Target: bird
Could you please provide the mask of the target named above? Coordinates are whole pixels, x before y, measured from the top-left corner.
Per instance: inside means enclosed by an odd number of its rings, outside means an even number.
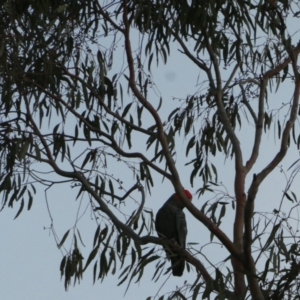
[[[170,197],[158,211],[156,215],[155,228],[159,237],[174,241],[178,244],[185,250],[186,245],[187,227],[185,215],[183,210],[185,206],[179,196],[175,193]],[[169,248],[164,246],[167,256],[171,260],[172,272],[173,276],[182,276],[184,269],[185,265],[185,261],[184,257],[180,254],[176,253],[172,253]],[[183,190],[188,200],[192,201],[192,194],[187,190]]]

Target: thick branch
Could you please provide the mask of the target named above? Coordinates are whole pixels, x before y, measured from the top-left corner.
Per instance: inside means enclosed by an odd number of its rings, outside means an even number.
[[[279,64],[274,68],[268,71],[264,74],[260,84],[260,92],[258,104],[258,115],[254,143],[251,155],[249,159],[246,164],[247,172],[249,172],[255,163],[259,153],[259,149],[261,141],[262,132],[264,115],[264,102],[267,84],[269,79],[277,75],[292,61],[292,57],[290,56],[283,61],[283,62]],[[300,52],[300,44],[292,50],[292,56],[297,57]],[[295,64],[293,63],[293,69]],[[294,71],[294,73],[298,71]]]
[[[243,86],[241,82],[240,85],[240,86],[242,94],[242,100],[241,102],[246,106],[250,113],[256,126],[257,126],[258,120],[256,115],[254,111],[250,105],[247,99],[244,87]]]
[[[244,265],[250,290],[252,297],[259,300],[264,300],[264,298],[256,277],[256,269],[252,254],[251,246],[252,242],[252,227],[251,225],[254,208],[254,199],[252,194],[249,194],[246,204],[245,211],[245,222],[244,243],[244,247],[245,261]],[[257,179],[256,175],[254,175],[252,184],[254,184]]]
[[[127,1],[124,1],[123,21],[125,26],[124,34],[125,44],[125,51],[126,53],[129,72],[129,84],[130,88],[135,96],[142,105],[147,109],[154,119],[157,126],[157,136],[163,150],[167,165],[172,175],[170,179],[174,186],[181,187],[180,179],[171,154],[169,150],[167,139],[165,135],[163,125],[159,115],[156,110],[146,99],[139,90],[136,85],[135,78],[135,73],[134,62],[132,54],[131,44],[130,37],[130,28],[129,23],[127,17],[128,12],[127,11]]]
[[[218,61],[210,44],[206,36],[206,48],[208,51],[211,60],[213,64],[216,76],[216,89],[214,93],[219,116],[229,138],[232,144],[235,155],[235,163],[236,169],[243,169],[243,165],[242,154],[239,141],[231,125],[225,109],[224,105],[222,101],[222,85],[221,78]]]
[[[201,63],[189,50],[183,41],[179,36],[177,32],[173,30],[171,30],[172,35],[173,35],[182,48],[183,50],[183,52],[192,62],[206,73],[209,81],[210,86],[214,87],[215,85],[210,69],[207,67],[205,63]]]
[[[246,164],[246,172],[248,173],[253,166],[257,159],[259,153],[259,149],[261,142],[262,131],[263,127],[264,113],[264,102],[266,90],[267,83],[269,78],[265,75],[261,81],[260,86],[260,93],[258,103],[258,114],[256,124],[255,136],[254,141],[252,152],[250,157]]]
[[[163,125],[160,117],[156,110],[146,99],[139,90],[136,85],[135,78],[135,73],[134,62],[132,54],[130,36],[130,28],[129,23],[127,17],[128,14],[127,9],[127,1],[125,0],[124,3],[123,20],[125,27],[124,35],[125,43],[125,48],[127,59],[128,66],[129,70],[129,85],[132,91],[135,96],[139,101],[149,112],[152,116],[156,123],[157,127],[157,133],[158,139],[161,145],[166,161],[168,167],[173,177],[169,178],[179,196],[182,197],[184,203],[188,205],[190,201],[186,197],[183,190],[179,175],[176,168],[174,161],[170,152],[166,136],[165,135]]]
[[[209,37],[205,36],[206,48],[208,52],[214,68],[216,79],[216,90],[214,91],[216,104],[218,109],[218,114],[226,132],[232,144],[235,157],[235,175],[234,186],[237,206],[236,209],[234,225],[233,231],[235,248],[241,255],[243,251],[243,236],[244,214],[245,195],[244,191],[245,181],[245,170],[244,170],[242,153],[239,140],[236,135],[229,119],[222,100],[223,95],[221,77],[218,60],[209,41]],[[238,297],[244,297],[246,290],[245,279],[243,275],[243,265],[240,260],[236,260],[232,259],[232,265],[234,270],[235,284],[235,291]]]
[[[161,144],[166,160],[169,169],[172,175],[171,179],[176,192],[181,198],[186,205],[187,209],[201,222],[213,233],[216,235],[229,251],[229,252],[239,260],[241,259],[240,254],[237,252],[235,247],[228,237],[207,217],[192,204],[188,200],[184,194],[180,179],[174,162],[169,149],[166,137],[165,136],[162,123],[160,118],[157,112],[153,106],[148,102],[140,92],[137,87],[135,81],[135,74],[134,63],[132,55],[130,38],[129,33],[129,26],[127,18],[127,10],[126,1],[124,1],[124,10],[123,19],[125,26],[125,31],[124,35],[125,39],[125,50],[126,52],[129,70],[129,84],[131,89],[136,97],[151,114],[153,117],[157,125],[158,134],[158,138]]]
[[[164,239],[159,238],[151,236],[145,236],[140,238],[141,244],[146,244],[151,243],[159,245],[166,245],[166,242],[167,243],[169,247],[173,250],[178,253],[183,253],[186,260],[188,262],[196,268],[200,273],[207,284],[211,286],[214,290],[216,292],[217,292],[223,287],[220,287],[218,281],[213,279],[208,272],[204,265],[189,252],[185,249],[182,249],[181,246],[171,241],[167,241]],[[238,299],[236,296],[233,292],[226,289],[224,292],[225,292],[225,298],[233,300]]]
[[[295,121],[297,117],[299,103],[300,83],[300,77],[297,69],[296,62],[293,61],[293,66],[295,77],[295,86],[289,120],[287,121],[284,129],[282,135],[281,144],[280,148],[278,152],[269,164],[257,175],[257,179],[255,185],[253,182],[249,190],[249,193],[255,193],[252,195],[257,195],[256,194],[258,187],[268,174],[273,171],[275,167],[279,164],[286,154],[288,147],[288,141],[291,129],[293,128]],[[300,51],[300,47],[298,53],[293,52],[293,56],[296,57]],[[269,74],[274,74],[273,72]],[[255,196],[253,197],[255,200]]]
[[[67,172],[62,170],[58,168],[51,155],[51,153],[46,143],[34,123],[33,122],[33,126],[36,130],[35,133],[42,139],[42,143],[45,142],[44,146],[48,155],[50,154],[48,158],[49,160],[42,159],[42,161],[47,163],[51,165],[55,172],[63,177],[74,178],[81,182],[86,191],[91,194],[96,201],[99,205],[99,209],[105,213],[110,219],[114,225],[135,241],[140,244],[155,243],[153,244],[163,245],[167,242],[162,240],[162,239],[150,236],[140,237],[130,228],[132,222],[128,225],[126,225],[117,218],[109,208],[106,203],[102,200],[98,193],[93,189],[87,179],[81,173],[77,172]],[[179,253],[183,251],[187,261],[196,267],[196,269],[200,272],[204,279],[206,281],[211,283],[216,292],[219,290],[218,282],[213,280],[202,263],[190,254],[187,250],[183,250],[179,245],[176,244],[171,241],[168,242],[172,243],[172,248]],[[134,221],[138,217],[141,212],[145,199],[145,195],[141,189],[143,199],[140,208],[134,218]],[[228,299],[237,299],[231,291],[225,290]],[[132,191],[137,187],[135,186],[129,190]]]
[[[251,255],[252,233],[251,221],[253,216],[254,208],[254,203],[259,186],[266,177],[280,162],[286,154],[288,147],[288,141],[291,130],[294,124],[297,117],[299,102],[300,82],[300,78],[297,67],[296,60],[296,53],[292,51],[291,53],[291,57],[295,78],[295,86],[293,100],[289,119],[287,122],[283,131],[280,150],[273,159],[257,176],[255,174],[251,185],[248,192],[248,198],[246,203],[245,212],[245,240],[244,244],[245,260],[245,268],[247,268],[247,276],[252,296],[258,299],[264,299],[255,276],[256,272],[255,264]],[[268,71],[265,76],[266,80],[271,76],[276,75],[279,69],[277,67],[272,70]],[[281,66],[285,65],[282,62]]]
[[[207,227],[209,230],[211,232],[216,236],[227,249],[237,260],[242,262],[242,257],[235,246],[227,236],[217,225],[212,222],[210,218],[209,218],[203,213],[199,210],[190,202],[186,203],[186,207],[193,216]]]

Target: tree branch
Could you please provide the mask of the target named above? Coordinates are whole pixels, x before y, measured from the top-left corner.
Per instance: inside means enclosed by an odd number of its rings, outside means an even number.
[[[128,125],[129,126],[133,129],[144,134],[151,136],[156,137],[156,134],[150,131],[139,126],[137,126],[123,118],[117,113],[116,113],[109,108],[102,99],[92,87],[83,79],[76,75],[71,73],[65,68],[62,65],[62,67],[67,75],[72,78],[75,82],[78,81],[80,82],[88,88],[91,92],[94,97],[96,97],[99,102],[106,112],[124,124]]]
[[[281,63],[274,68],[266,72],[263,76],[263,78],[260,83],[260,92],[258,106],[258,120],[256,126],[255,138],[253,147],[251,155],[249,159],[246,164],[247,173],[249,172],[255,163],[259,153],[259,149],[261,140],[263,124],[264,114],[264,102],[267,84],[269,79],[279,74],[292,60],[291,55],[295,57],[299,56],[300,50],[300,44],[292,50],[292,54]],[[292,63],[294,69],[294,73],[298,71],[295,70],[295,62]],[[292,59],[295,61],[295,58]]]
[[[97,6],[99,10],[98,13],[103,16],[103,18],[107,20],[114,28],[120,32],[124,33],[124,29],[116,24],[110,17],[107,11],[106,13],[102,8],[99,2],[96,2],[96,8]]]
[[[298,52],[291,50],[290,59],[292,62],[295,78],[295,86],[293,100],[289,118],[283,131],[280,150],[273,159],[259,174],[254,176],[252,183],[248,191],[248,197],[245,209],[245,240],[244,244],[245,260],[245,267],[248,270],[247,275],[248,281],[252,296],[258,299],[264,299],[255,276],[256,272],[255,264],[251,255],[252,233],[251,221],[253,216],[254,208],[254,203],[259,186],[266,177],[280,162],[284,157],[287,151],[289,135],[297,117],[299,103],[300,83],[300,78],[297,67],[296,58],[298,56]],[[264,89],[269,76],[275,76],[281,70],[277,67],[270,71],[266,72],[264,79],[265,83],[261,88]],[[279,65],[282,67],[286,64],[283,63]]]
[[[245,105],[249,111],[254,121],[255,125],[257,125],[258,120],[256,115],[254,111],[250,105],[246,97],[246,94],[243,86],[241,83],[239,84],[241,89],[242,95],[242,99],[241,103],[245,104]]]
[[[219,116],[225,129],[232,144],[235,155],[235,159],[236,169],[243,169],[243,163],[242,154],[239,141],[231,125],[229,120],[224,106],[222,100],[222,85],[221,78],[218,61],[209,42],[206,36],[206,48],[208,51],[211,60],[213,64],[216,76],[216,80],[217,84],[216,83],[215,91],[213,91],[215,98]]]
[[[83,116],[78,113],[60,97],[51,93],[38,84],[31,80],[26,78],[26,81],[31,83],[38,87],[39,88],[46,94],[55,100],[61,103],[66,108],[83,123],[89,128],[89,130],[107,138],[110,142],[110,143],[98,138],[98,141],[100,141],[104,144],[110,147],[114,150],[119,154],[125,157],[138,158],[139,158],[149,166],[156,171],[165,177],[169,179],[171,179],[171,175],[167,172],[163,170],[156,165],[152,162],[147,159],[142,153],[138,152],[126,152],[118,146],[117,142],[114,140],[112,136],[104,132],[90,124]]]
[[[215,71],[216,81],[216,90],[214,91],[216,104],[218,109],[218,114],[226,132],[232,144],[235,158],[235,174],[234,187],[237,204],[233,229],[234,243],[237,250],[241,255],[243,251],[243,227],[244,223],[245,187],[245,175],[246,177],[245,169],[243,165],[243,158],[239,140],[236,135],[232,127],[224,106],[222,99],[223,95],[221,78],[218,61],[213,49],[209,41],[209,36],[205,36],[206,49],[207,49]],[[235,256],[232,260],[232,265],[234,270],[235,284],[235,291],[238,297],[245,297],[246,289],[245,279],[243,275],[243,265],[240,260],[236,260]]]
[[[289,120],[287,121],[284,129],[282,135],[281,144],[280,148],[278,152],[272,160],[257,176],[257,180],[250,187],[248,192],[254,195],[253,199],[254,199],[258,189],[258,187],[268,174],[273,171],[275,167],[279,164],[284,157],[288,149],[288,141],[290,132],[294,124],[297,117],[299,103],[300,81],[299,74],[297,69],[296,58],[300,52],[300,46],[298,46],[296,50],[292,50],[292,54],[293,60],[292,64],[294,72],[295,78],[295,85],[292,103]],[[267,72],[265,76],[275,76],[280,71],[277,67]],[[282,63],[281,66],[283,69],[286,63]],[[288,60],[291,61],[291,59]]]
[[[268,81],[269,78],[267,76],[263,76],[263,79],[261,80],[260,87],[260,93],[258,101],[258,114],[256,124],[255,136],[251,155],[249,159],[246,164],[246,172],[248,173],[251,169],[255,163],[259,154],[259,150],[261,142],[262,133],[264,116],[264,102],[265,98],[266,88]]]
[[[29,104],[26,100],[26,105],[30,120],[35,132],[40,138],[44,146],[48,156],[49,160],[42,160],[45,162],[52,166],[52,167],[56,173],[62,176],[76,179],[82,184],[84,188],[95,200],[99,205],[99,209],[105,213],[110,219],[114,225],[135,241],[140,244],[155,243],[153,244],[163,245],[167,242],[159,238],[148,236],[143,237],[139,237],[130,227],[130,225],[126,225],[117,218],[98,194],[91,186],[87,179],[84,176],[84,175],[78,172],[68,172],[64,171],[57,167],[56,163],[54,161],[50,151],[47,145],[37,127],[32,119],[29,108]],[[205,268],[200,261],[193,257],[187,250],[183,250],[180,246],[171,241],[166,241],[172,244],[172,248],[179,253],[183,251],[186,257],[187,261],[196,267],[202,275],[205,280],[211,282],[215,290],[219,292],[219,286],[218,282],[213,280]],[[228,299],[236,299],[233,293],[227,290],[224,292],[228,295]],[[135,216],[139,215],[143,206],[142,204]],[[145,198],[143,193],[143,199],[142,203],[144,203]],[[134,189],[132,187],[131,191]],[[205,216],[209,221],[209,219]]]
[[[179,36],[176,31],[175,31],[170,28],[172,34],[183,49],[183,52],[192,62],[206,73],[209,81],[210,86],[214,87],[215,84],[210,70],[206,65],[206,64],[200,62],[189,50],[183,41]]]
[[[129,26],[127,18],[127,10],[126,1],[124,1],[124,6],[123,21],[125,25],[125,31],[124,35],[125,39],[125,48],[129,69],[129,85],[135,96],[152,115],[157,125],[158,134],[158,138],[161,144],[166,160],[169,169],[172,175],[170,179],[173,185],[176,192],[185,204],[187,208],[193,215],[197,219],[205,225],[210,231],[216,235],[225,246],[228,250],[236,259],[241,260],[240,254],[225,233],[220,230],[216,224],[215,224],[191,203],[187,198],[185,194],[174,162],[169,149],[166,137],[165,136],[162,123],[160,118],[156,111],[153,107],[144,97],[139,91],[135,83],[135,74],[134,63],[132,55],[130,38],[129,33]]]
[[[160,245],[167,245],[175,251],[173,252],[179,253],[183,253],[186,261],[195,267],[200,273],[207,284],[212,287],[215,292],[218,293],[222,287],[220,287],[219,282],[211,277],[206,268],[201,262],[201,261],[197,259],[192,255],[187,251],[189,250],[184,249],[179,245],[171,241],[151,236],[145,236],[140,238],[140,243],[142,244],[146,244],[150,243]],[[224,290],[226,299],[236,300],[238,299],[235,294],[227,289]]]

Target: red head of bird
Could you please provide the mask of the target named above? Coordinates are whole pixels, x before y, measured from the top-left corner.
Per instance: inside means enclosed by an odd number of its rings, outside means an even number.
[[[188,190],[184,189],[184,192],[186,196],[188,199],[188,200],[192,201],[192,195]],[[176,199],[180,201],[181,201],[180,197],[178,196],[180,195],[175,194]]]

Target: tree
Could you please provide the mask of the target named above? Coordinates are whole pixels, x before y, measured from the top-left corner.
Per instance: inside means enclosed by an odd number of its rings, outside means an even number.
[[[88,203],[95,220],[94,242],[88,258],[83,257],[80,244],[82,240],[77,224],[56,241],[65,254],[59,266],[67,288],[72,280],[79,281],[92,263],[94,279],[103,279],[121,266],[122,271],[118,284],[142,280],[143,271],[151,265],[157,266],[152,280],[159,280],[170,269],[161,250],[165,242],[153,234],[153,212],[144,206],[153,191],[169,183],[182,200],[193,217],[203,225],[211,241],[219,241],[227,258],[209,274],[206,264],[210,261],[202,253],[201,246],[192,243],[186,251],[170,241],[170,246],[175,252],[184,253],[188,268],[195,270],[194,280],[172,293],[169,299],[208,298],[210,294],[218,294],[218,299],[298,299],[299,249],[294,218],[299,203],[291,186],[299,168],[299,160],[294,160],[287,183],[277,209],[264,214],[255,210],[256,197],[265,180],[295,146],[299,149],[300,139],[297,123],[299,104],[299,75],[297,59],[300,51],[297,28],[293,31],[293,23],[299,19],[299,1],[149,1],[104,1],[8,0],[1,8],[0,72],[1,76],[1,160],[0,189],[2,196],[2,210],[20,204],[16,217],[20,215],[25,205],[31,209],[37,188],[53,189],[62,184],[77,191],[77,197]],[[200,80],[194,91],[186,91],[185,99],[175,99],[171,104],[158,93],[152,71],[166,63],[178,49],[187,65],[185,72],[188,76],[190,65],[199,70]],[[184,154],[179,152],[184,142],[185,148],[186,170],[190,171],[190,182],[203,204],[200,210],[198,202],[190,203],[183,192],[183,170],[178,168],[178,161]],[[218,168],[215,163],[221,156],[229,166],[233,162],[235,172],[230,187],[226,188],[218,177]],[[277,152],[260,166],[258,162],[263,141],[273,129],[276,134],[274,148]],[[224,231],[222,220],[233,213],[235,218],[232,224],[233,238]],[[287,99],[276,100],[276,93],[286,89]],[[111,172],[115,167],[122,169],[121,174],[115,175]],[[71,248],[62,248],[71,235]],[[133,206],[128,204],[132,194],[136,201]],[[286,199],[292,204],[283,208]],[[50,212],[51,229],[55,232]],[[253,177],[252,182],[245,181],[249,176]],[[231,203],[232,211],[226,207]]]

